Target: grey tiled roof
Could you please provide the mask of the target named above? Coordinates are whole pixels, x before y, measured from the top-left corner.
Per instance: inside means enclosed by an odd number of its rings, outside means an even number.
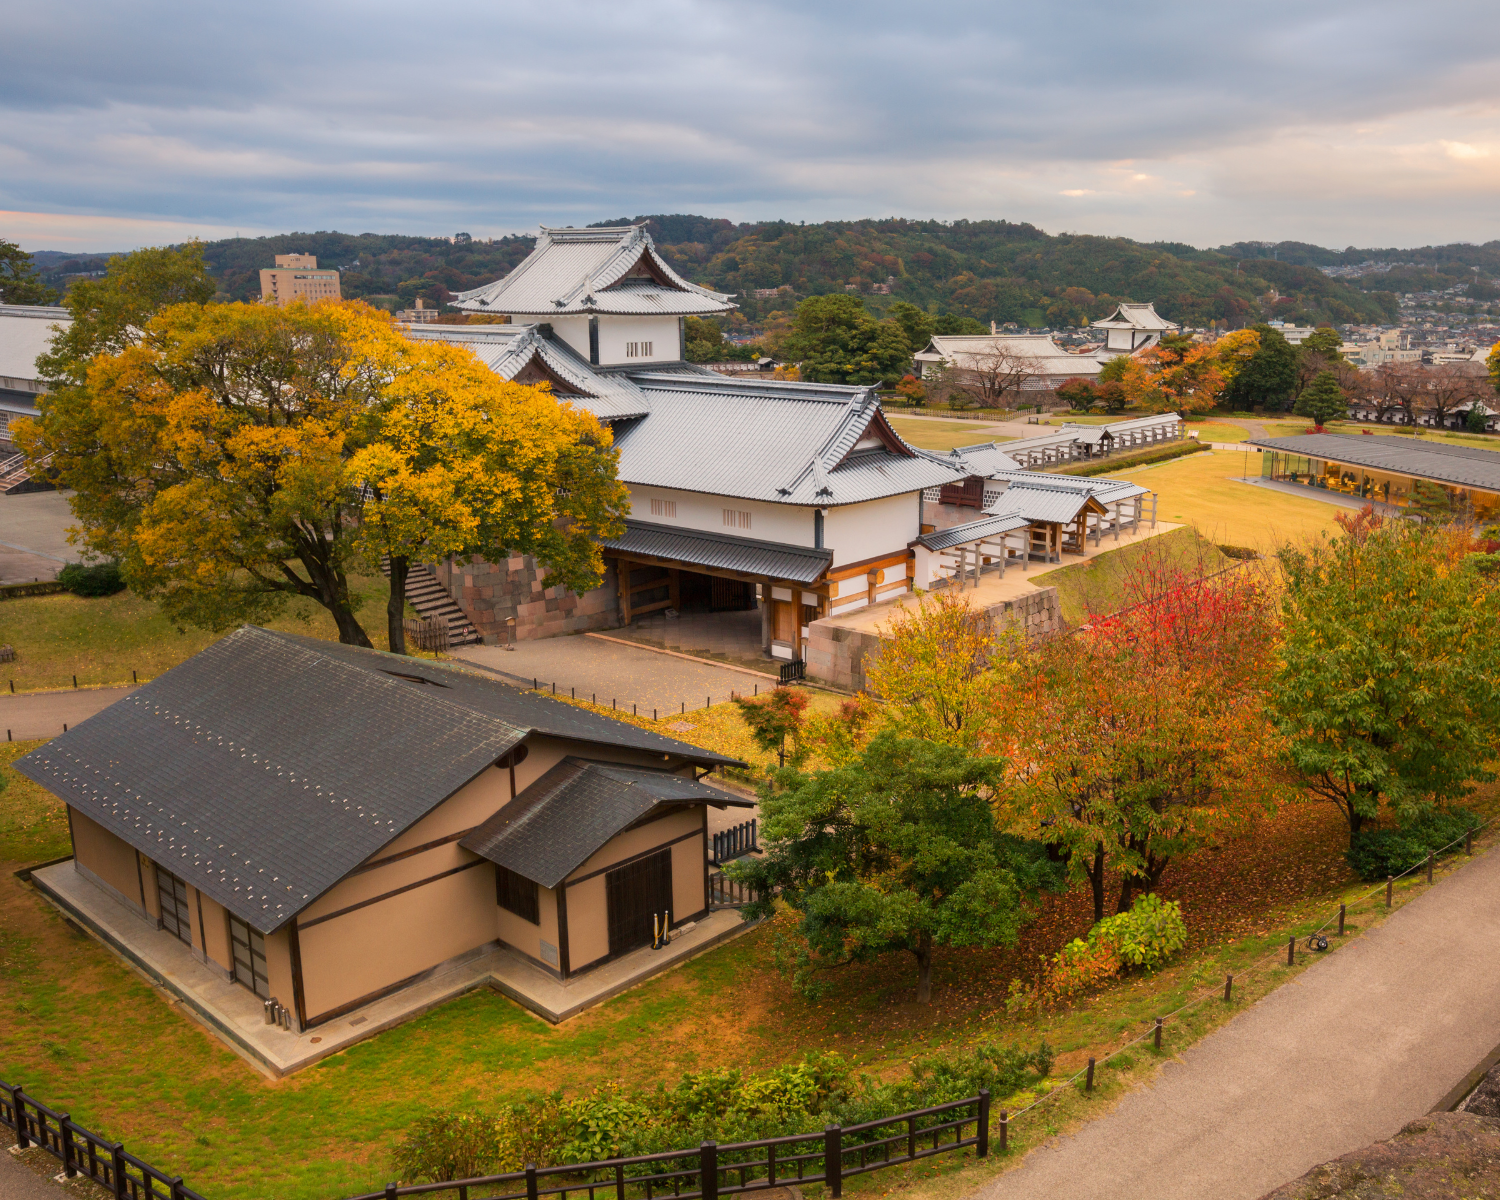
[[[708,765],[735,761],[451,666],[246,626],[19,760],[15,768],[265,933],[278,929],[349,872],[535,731],[588,744],[636,748]]]
[[[441,341],[466,347],[502,379],[512,379],[529,363],[538,358],[569,387],[557,390],[556,394],[587,409],[602,420],[611,421],[644,415],[651,408],[645,394],[622,372],[595,369],[560,338],[544,338],[534,325],[509,324],[476,326],[430,326],[408,330],[405,336],[418,341]]]
[[[709,803],[723,806],[750,807],[753,802],[693,780],[665,772],[569,757],[552,767],[510,803],[459,842],[462,847],[544,886],[552,889],[617,834],[659,806]]]
[[[897,452],[883,446],[867,450],[853,450],[875,421],[885,422],[873,394],[863,389],[821,385],[746,382],[723,377],[696,379],[656,372],[631,372],[651,404],[649,417],[616,430],[620,478],[630,483],[805,506],[837,506],[910,492],[964,478],[962,467],[918,453],[891,433],[901,450]]]
[[[804,547],[627,520],[625,535],[602,542],[605,549],[673,559],[711,568],[739,571],[760,576],[809,584],[819,579],[831,564],[833,550]]]
[[[1029,522],[1046,523],[1070,523],[1088,503],[1090,492],[1012,485],[985,512],[996,516],[1017,515]]]
[[[987,516],[977,521],[922,535],[916,541],[929,550],[937,551],[972,543],[984,538],[996,537],[1008,532],[1027,527],[1030,523],[1026,517],[1015,514],[1005,514],[996,516]]]
[[[1325,433],[1266,439],[1250,439],[1250,444],[1268,449],[1420,478],[1457,487],[1500,492],[1500,453],[1473,447],[1436,443],[1407,437],[1376,435],[1346,435]]]
[[[549,315],[677,315],[723,313],[735,308],[728,296],[702,288],[683,279],[661,258],[642,225],[599,229],[543,229],[531,254],[502,280],[457,295],[454,306],[468,311],[534,315],[545,321]],[[654,278],[626,275],[643,261],[654,271]]]

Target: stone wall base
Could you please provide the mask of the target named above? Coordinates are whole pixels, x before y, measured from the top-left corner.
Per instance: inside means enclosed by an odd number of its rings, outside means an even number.
[[[542,587],[545,571],[529,556],[515,555],[497,564],[477,558],[435,565],[434,571],[487,644],[505,644],[510,636],[507,619],[514,616],[516,641],[578,632],[616,628],[619,624],[618,593],[615,568],[608,561],[601,586],[579,596],[562,586]]]
[[[837,618],[826,618],[810,624],[805,667],[809,676],[838,688],[855,692],[869,690],[867,672],[878,660],[884,639],[876,632],[841,624]],[[1056,587],[1045,587],[1025,596],[1000,602],[983,610],[995,633],[1018,626],[1029,640],[1065,629]]]

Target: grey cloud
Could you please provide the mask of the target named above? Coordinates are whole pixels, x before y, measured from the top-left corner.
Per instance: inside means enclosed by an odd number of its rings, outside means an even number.
[[[1296,125],[1358,122],[1492,99],[1500,19],[1492,5],[1475,3],[1275,5],[1165,4],[1122,21],[1118,5],[802,3],[648,0],[614,6],[569,0],[531,8],[465,0],[414,10],[409,3],[109,4],[82,1],[20,6],[6,17],[7,70],[0,78],[0,207],[30,211],[109,212],[280,227],[370,227],[438,232],[453,224],[500,229],[670,207],[739,216],[1024,215],[1055,227],[1108,219],[1133,228],[1172,212],[1183,226],[1206,227],[1203,204],[1131,199],[1059,201],[1057,172],[1086,175],[1118,160],[1224,159]],[[1284,186],[1280,189],[1289,222],[1305,218]],[[968,177],[988,169],[996,180],[992,194]],[[1233,181],[1234,172],[1208,168],[1204,178]],[[1232,193],[1222,211],[1241,219]]]

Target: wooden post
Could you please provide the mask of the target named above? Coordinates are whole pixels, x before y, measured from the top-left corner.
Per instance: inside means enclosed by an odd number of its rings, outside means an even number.
[[[527,1163],[524,1169],[527,1200],[538,1200],[537,1167],[535,1163]]]
[[[1339,913],[1338,936],[1342,937],[1345,933],[1346,905],[1341,902]]]
[[[1009,1118],[1007,1110],[1002,1109],[999,1115],[999,1150],[1002,1155],[1008,1152],[1008,1128]]]
[[[1226,974],[1223,998],[1226,1003],[1230,1002],[1232,997],[1233,974]]]
[[[702,1200],[717,1200],[718,1169],[717,1164],[717,1143],[713,1141],[702,1142],[700,1149],[700,1188]]]
[[[27,1134],[27,1125],[24,1113],[24,1099],[22,1085],[16,1084],[10,1088],[15,1122],[16,1144],[18,1150],[26,1150],[31,1144]]]
[[[113,1143],[110,1148],[111,1158],[111,1184],[115,1200],[126,1200],[128,1193],[127,1182],[125,1176],[126,1168],[123,1143]]]
[[[1433,882],[1433,867],[1434,857],[1433,853],[1429,851],[1426,864],[1426,878],[1429,885]]]
[[[1393,877],[1389,873],[1387,877],[1386,898],[1386,906],[1388,910],[1392,907],[1393,881]]]
[[[976,1134],[977,1142],[977,1157],[982,1158],[988,1157],[989,1143],[990,1095],[989,1089],[981,1088],[978,1093],[978,1122]]]
[[[1295,937],[1290,937],[1287,946],[1287,966],[1290,967],[1294,965],[1295,947]]]
[[[1094,1086],[1095,1059],[1091,1056],[1088,1060],[1087,1066],[1085,1090],[1086,1094],[1091,1093]]]
[[[842,1164],[841,1157],[842,1127],[837,1125],[829,1125],[825,1127],[824,1149],[824,1170],[825,1186],[828,1190],[828,1195],[836,1199],[842,1196]]]
[[[1160,1017],[1156,1017],[1154,1031],[1154,1049],[1159,1052],[1162,1048],[1162,1039],[1164,1018]]]
[[[632,572],[632,565],[629,561],[622,559],[617,561],[617,569],[620,592],[620,604],[622,627],[628,628],[631,623],[631,602],[630,583]]]

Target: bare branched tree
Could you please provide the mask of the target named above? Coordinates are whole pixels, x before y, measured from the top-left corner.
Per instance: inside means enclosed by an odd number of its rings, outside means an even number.
[[[1041,373],[1040,363],[1034,355],[1011,348],[1001,340],[982,349],[957,355],[951,360],[944,360],[934,384],[934,393],[953,407],[999,408],[1013,406],[1025,384]]]

